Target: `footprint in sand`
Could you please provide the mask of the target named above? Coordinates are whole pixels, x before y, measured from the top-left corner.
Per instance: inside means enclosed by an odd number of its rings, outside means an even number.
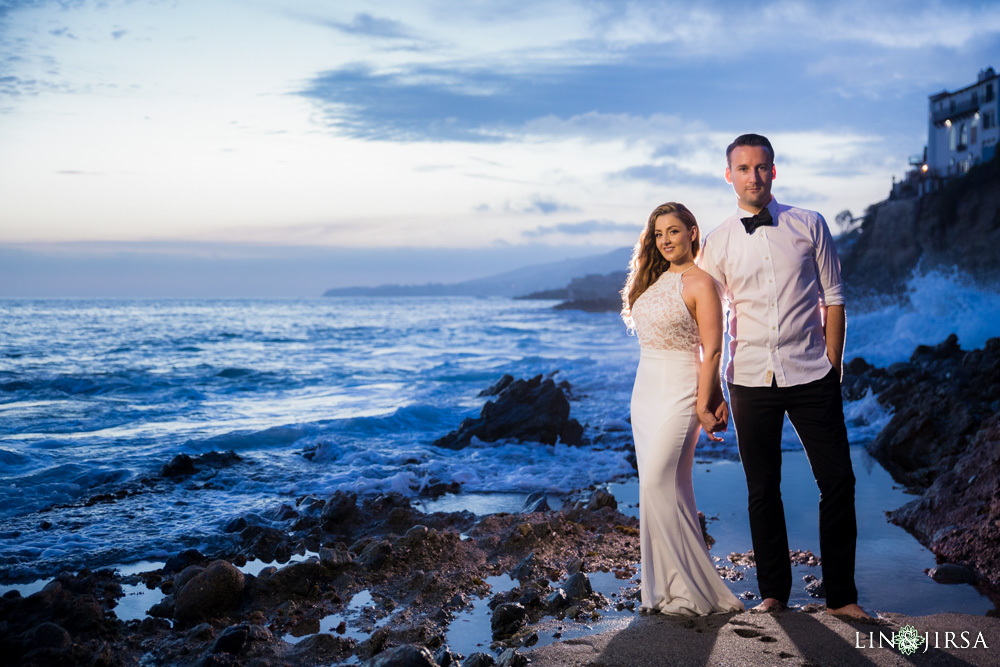
[[[739,636],[745,638],[753,638],[766,643],[777,642],[776,638],[764,634],[756,630],[748,628],[733,628],[733,631]]]

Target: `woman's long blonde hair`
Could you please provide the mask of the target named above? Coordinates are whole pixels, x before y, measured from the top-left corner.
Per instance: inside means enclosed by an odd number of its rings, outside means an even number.
[[[662,255],[656,246],[655,225],[657,218],[663,215],[675,215],[689,230],[698,228],[696,219],[689,209],[682,204],[675,202],[668,202],[657,207],[653,210],[633,249],[629,265],[627,281],[621,291],[622,301],[621,317],[632,328],[631,309],[637,299],[645,291],[669,268],[670,264]],[[696,258],[700,251],[700,233],[692,242],[692,255]]]

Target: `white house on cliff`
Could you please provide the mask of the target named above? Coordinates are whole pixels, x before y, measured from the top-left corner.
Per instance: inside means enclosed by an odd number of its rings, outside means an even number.
[[[977,82],[954,92],[943,91],[929,97],[929,116],[926,164],[937,176],[964,174],[974,164],[991,160],[994,156],[1000,132],[998,125],[998,103],[1000,78],[991,66],[979,72]]]
[[[994,159],[1000,137],[1000,78],[992,66],[979,71],[976,82],[953,92],[943,91],[929,96],[928,125],[928,139],[923,155],[911,158],[910,162],[913,167],[904,180],[893,184],[892,198],[919,196],[937,189],[950,178],[964,175],[973,165]]]

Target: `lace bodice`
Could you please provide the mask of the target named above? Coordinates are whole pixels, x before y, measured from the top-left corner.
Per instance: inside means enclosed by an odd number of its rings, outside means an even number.
[[[682,273],[664,272],[633,304],[631,314],[640,343],[640,347],[650,349],[680,351],[697,351],[701,345],[701,341],[697,325],[682,297],[683,284]]]

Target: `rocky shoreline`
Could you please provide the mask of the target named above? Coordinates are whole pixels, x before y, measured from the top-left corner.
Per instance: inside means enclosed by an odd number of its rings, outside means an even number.
[[[888,514],[891,521],[905,528],[937,556],[940,565],[929,572],[936,580],[947,583],[974,583],[995,600],[1000,596],[1000,469],[1000,338],[989,339],[981,350],[962,351],[954,334],[936,346],[918,345],[909,362],[895,363],[884,369],[872,367],[859,357],[846,364],[843,391],[848,398],[858,398],[867,391],[876,392],[879,402],[893,410],[892,420],[868,446],[869,452],[893,475],[894,479],[920,497]]]
[[[26,597],[12,591],[0,599],[0,654],[20,665],[315,665],[357,660],[378,664],[460,664],[446,644],[448,624],[480,597],[490,599],[493,644],[478,655],[463,656],[462,665],[527,664],[519,650],[538,640],[532,625],[545,617],[569,623],[598,618],[606,609],[635,610],[635,593],[610,599],[592,589],[588,573],[610,572],[627,584],[638,560],[637,519],[618,513],[614,497],[597,488],[565,509],[477,517],[467,512],[423,514],[397,494],[359,500],[354,494],[338,492],[326,500],[309,495],[281,508],[281,528],[258,525],[252,515],[238,519],[230,529],[239,531],[235,551],[207,556],[192,550],[175,555],[160,569],[126,577],[109,570],[59,574],[40,591]],[[127,584],[158,590],[163,596],[142,620],[121,621],[115,611]],[[338,615],[370,630],[363,642],[345,635],[346,622],[320,633],[322,620]],[[507,573],[516,585],[493,594],[487,578]],[[252,560],[275,563],[248,575],[239,569]],[[350,603],[362,595],[371,602],[350,617]]]
[[[617,501],[604,487],[593,486],[576,491],[555,511],[540,493],[529,498],[519,513],[422,512],[407,498],[394,494],[363,498],[339,491],[328,497],[305,495],[260,514],[246,513],[225,526],[229,546],[211,554],[184,550],[151,571],[125,574],[110,570],[63,572],[30,596],[11,591],[0,598],[0,656],[21,665],[138,665],[245,666],[345,664],[451,666],[524,665],[535,658],[558,663],[564,636],[592,635],[606,618],[632,625],[638,621],[638,519],[619,510]],[[845,368],[844,393],[851,399],[873,390],[895,416],[869,448],[898,481],[923,495],[889,515],[937,554],[941,564],[930,573],[937,581],[971,581],[997,599],[1000,466],[1000,339],[991,339],[982,350],[962,351],[953,336],[936,347],[919,346],[909,362],[880,369],[855,358]],[[481,394],[489,399],[479,420],[468,420],[440,443],[451,448],[512,436],[536,440],[579,436],[580,426],[568,416],[569,386],[541,376],[520,381],[507,376]],[[161,467],[159,484],[190,479],[204,469],[241,464],[233,452],[211,452],[198,457],[179,456]],[[733,581],[745,579],[754,565],[752,552],[717,559],[719,574]],[[477,616],[489,624],[475,650],[454,648],[465,622]],[[752,636],[742,613],[710,623],[714,631],[730,628],[740,639]],[[136,590],[149,594],[150,604],[131,617],[122,608]],[[807,551],[789,554],[799,565],[817,565],[818,559]],[[448,484],[430,484],[426,492],[433,495],[459,491]],[[822,598],[822,582],[813,576],[806,589]],[[114,504],[119,497],[112,492],[87,502]],[[529,414],[532,404],[552,419]],[[540,641],[557,645],[530,651]],[[821,605],[807,605],[800,611],[817,612]]]

